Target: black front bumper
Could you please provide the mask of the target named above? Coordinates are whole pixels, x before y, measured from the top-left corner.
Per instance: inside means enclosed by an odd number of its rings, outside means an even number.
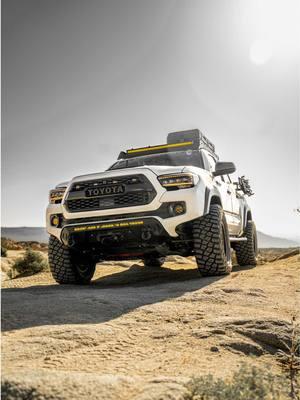
[[[61,233],[61,239],[64,244],[69,247],[78,250],[88,251],[98,255],[108,257],[117,255],[121,257],[125,255],[142,255],[149,252],[159,252],[159,247],[171,238],[157,219],[153,218],[139,218],[141,219],[120,220],[69,225],[64,226]]]

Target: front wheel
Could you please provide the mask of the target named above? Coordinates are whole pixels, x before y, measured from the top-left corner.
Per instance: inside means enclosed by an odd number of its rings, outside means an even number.
[[[68,247],[64,246],[56,237],[50,236],[49,242],[48,255],[50,270],[55,281],[60,284],[89,284],[95,272],[96,263],[94,261],[82,258],[81,255],[71,251]]]
[[[257,255],[258,251],[257,244],[257,236],[256,229],[254,221],[248,221],[244,233],[244,235],[248,241],[244,241],[236,243],[234,248],[236,253],[237,261],[240,266],[253,265],[257,265]]]
[[[223,209],[219,205],[215,204],[210,206],[210,213],[194,221],[193,227],[194,252],[199,271],[202,276],[215,276],[229,274],[232,268],[229,234],[226,220]]]

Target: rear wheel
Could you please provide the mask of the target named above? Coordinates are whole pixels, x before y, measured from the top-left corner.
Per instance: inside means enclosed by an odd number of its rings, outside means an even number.
[[[215,276],[229,274],[232,268],[230,242],[228,228],[223,209],[219,205],[215,204],[210,206],[210,213],[194,221],[193,226],[194,252],[199,271],[204,276]]]
[[[80,254],[77,254],[73,252],[67,247],[62,244],[56,237],[50,235],[48,253],[49,264],[52,275],[56,282],[60,284],[88,284],[91,280],[95,271],[96,264],[94,261],[82,258]]]
[[[165,261],[165,257],[153,257],[149,256],[144,258],[144,263],[145,267],[155,268],[159,268],[163,265]]]
[[[257,265],[257,255],[258,251],[257,244],[257,236],[256,229],[254,221],[248,221],[243,235],[247,238],[247,241],[237,242],[235,245],[235,250],[238,264],[241,266],[250,265]]]

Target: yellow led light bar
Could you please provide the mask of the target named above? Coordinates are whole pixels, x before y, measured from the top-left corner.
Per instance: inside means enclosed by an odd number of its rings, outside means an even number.
[[[184,142],[178,143],[168,144],[153,146],[146,147],[133,149],[127,150],[127,154],[130,154],[143,152],[160,150],[172,148],[182,147],[189,146],[193,145],[193,141],[186,141],[188,142]]]
[[[94,225],[78,226],[73,228],[74,233],[75,232],[80,232],[96,230],[104,229],[121,228],[125,228],[130,227],[139,226],[144,224],[144,221],[130,221],[126,222],[106,223]]]

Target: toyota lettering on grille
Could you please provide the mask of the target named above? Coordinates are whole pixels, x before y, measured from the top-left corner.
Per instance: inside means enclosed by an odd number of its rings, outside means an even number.
[[[85,193],[87,197],[97,197],[106,196],[110,195],[121,194],[125,192],[125,186],[123,185],[115,185],[113,186],[106,186],[94,188],[88,188]]]

